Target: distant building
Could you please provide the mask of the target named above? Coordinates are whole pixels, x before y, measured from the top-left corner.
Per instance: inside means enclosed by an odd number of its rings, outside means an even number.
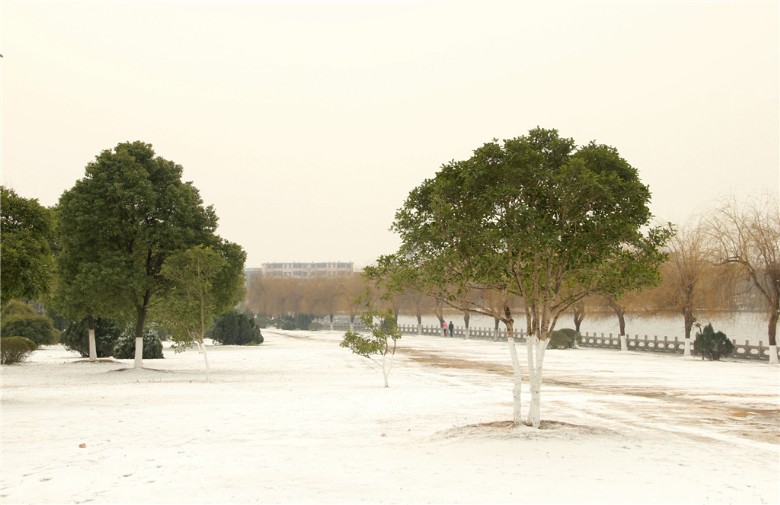
[[[263,277],[280,278],[278,277],[297,278],[330,277],[353,274],[355,265],[351,262],[293,262],[291,263],[264,263],[261,268]]]

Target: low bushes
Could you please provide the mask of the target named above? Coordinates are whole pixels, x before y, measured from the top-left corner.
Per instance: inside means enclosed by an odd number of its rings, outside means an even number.
[[[3,308],[2,315],[2,325],[0,328],[0,334],[11,336],[21,336],[33,341],[38,345],[46,345],[56,343],[58,335],[58,331],[54,327],[51,319],[45,316],[39,314],[28,304],[16,300],[12,300]]]
[[[95,320],[95,330],[96,352],[98,358],[109,357],[113,355],[115,348],[122,333],[121,329],[111,320],[99,318]],[[83,357],[89,357],[88,330],[87,318],[80,321],[70,323],[60,337],[60,342],[70,349],[78,352]]]
[[[548,344],[548,349],[562,349],[575,348],[582,340],[582,335],[574,329],[566,328],[565,329],[555,330],[552,335]]]
[[[701,331],[697,333],[693,344],[694,352],[702,355],[702,359],[706,358],[710,360],[718,360],[722,357],[728,356],[732,354],[734,350],[734,346],[730,339],[721,331],[715,332],[711,324],[707,324]]]
[[[0,337],[0,364],[12,364],[24,361],[33,351],[37,349],[37,344],[31,340],[24,337],[16,336]]]
[[[164,358],[162,350],[162,343],[156,332],[150,330],[146,330],[143,336],[143,350],[142,359],[160,359]],[[118,359],[133,359],[135,351],[135,338],[132,330],[128,330],[120,336],[113,350],[113,356]]]
[[[255,324],[254,320],[246,315],[235,311],[231,311],[221,316],[209,331],[206,336],[219,343],[225,345],[253,345],[262,344],[264,340],[260,330]]]

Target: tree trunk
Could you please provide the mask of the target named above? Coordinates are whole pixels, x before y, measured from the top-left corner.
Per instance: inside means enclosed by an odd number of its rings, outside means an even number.
[[[522,423],[521,404],[521,390],[522,378],[521,367],[518,356],[514,336],[513,322],[510,320],[507,324],[507,340],[512,361],[513,367],[513,377],[514,381],[513,394],[513,420],[516,425]]]
[[[575,330],[580,333],[581,324],[585,317],[585,310],[580,308],[576,306],[574,308],[574,320]]]
[[[778,364],[778,356],[776,342],[776,333],[778,321],[780,318],[780,309],[776,308],[770,316],[768,327],[769,349],[770,354],[769,359],[770,364]]]
[[[88,335],[89,357],[89,361],[94,362],[97,360],[96,351],[95,323],[93,316],[89,315],[87,319],[88,325]]]
[[[469,339],[470,335],[469,326],[470,317],[470,313],[468,311],[464,311],[464,312],[465,334],[464,332],[465,339]]]
[[[135,341],[134,364],[134,368],[138,369],[143,367],[143,334],[146,312],[146,306],[139,306],[137,309],[137,318],[135,330]]]
[[[206,376],[206,382],[210,382],[210,370],[205,341],[204,343],[202,339],[201,341],[201,345],[203,353],[205,366]]]
[[[531,404],[529,410],[527,423],[537,429],[540,427],[541,418],[540,413],[540,400],[542,380],[542,374],[545,351],[549,342],[549,339],[540,340],[536,335],[528,335],[527,343],[529,378],[531,393]]]
[[[696,320],[692,311],[690,307],[683,307],[682,312],[684,319],[684,334],[686,339],[691,339],[691,332],[693,325]]]

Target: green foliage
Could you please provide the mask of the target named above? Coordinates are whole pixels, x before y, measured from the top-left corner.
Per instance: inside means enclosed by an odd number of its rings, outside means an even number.
[[[37,200],[20,197],[13,190],[0,186],[0,232],[2,236],[2,253],[0,257],[0,282],[2,286],[0,303],[4,303],[12,298],[35,299],[49,292],[54,262],[52,251],[54,238],[54,217],[52,212],[39,204]]]
[[[2,326],[0,326],[0,335],[15,336],[24,337],[33,341],[38,345],[46,345],[56,343],[59,333],[54,327],[50,318],[39,314],[30,306],[16,300],[12,300],[3,308],[2,319]]]
[[[143,335],[143,359],[160,359],[164,358],[162,348],[162,343],[156,332],[151,330],[146,330]],[[132,329],[123,333],[118,339],[113,352],[113,356],[118,359],[130,359],[134,358],[135,348],[135,339],[134,332]]]
[[[112,356],[115,348],[122,333],[122,329],[112,320],[99,318],[95,320],[95,335],[96,353],[98,358],[107,357]],[[77,322],[71,322],[61,335],[60,342],[68,348],[77,352],[83,357],[89,357],[88,326],[88,319],[85,318]]]
[[[284,330],[307,330],[312,322],[315,316],[308,314],[298,314],[294,315],[286,315],[271,321],[272,324],[278,328]]]
[[[268,316],[264,314],[257,314],[254,320],[256,325],[261,329],[266,328],[271,325],[273,320]]]
[[[319,331],[323,329],[323,325],[321,323],[317,322],[311,322],[308,327],[308,330],[313,331]]]
[[[557,316],[590,293],[610,293],[616,295],[640,285],[650,285],[658,280],[657,269],[665,257],[661,250],[670,233],[666,228],[650,228],[649,190],[639,179],[637,170],[627,163],[613,147],[593,143],[577,148],[573,139],[560,137],[556,130],[536,128],[524,136],[483,145],[468,160],[447,162],[434,177],[411,191],[402,208],[397,211],[392,229],[400,235],[402,245],[396,254],[378,260],[379,270],[395,278],[386,284],[399,290],[409,286],[435,293],[453,305],[475,288],[487,287],[524,297],[537,324],[532,333],[540,337],[552,328],[541,328],[542,321],[555,321]]]
[[[151,301],[172,289],[172,282],[160,273],[169,256],[199,244],[217,246],[220,240],[215,234],[217,218],[213,208],[204,206],[197,189],[190,183],[182,182],[182,166],[156,156],[151,145],[141,142],[127,142],[102,152],[86,167],[85,176],[61,196],[58,207],[59,243],[58,265],[59,279],[56,299],[59,311],[75,320],[89,314],[121,321],[132,318],[136,336],[141,337]]]
[[[397,327],[395,320],[391,312],[381,313],[370,311],[361,315],[361,319],[365,327],[370,333],[366,334],[353,331],[346,332],[340,346],[350,349],[354,353],[369,358],[375,355],[394,355],[396,348],[397,340],[401,338],[401,334]]]
[[[221,242],[219,247],[198,246],[172,254],[167,260],[161,271],[162,275],[170,281],[172,286],[169,292],[165,295],[156,312],[161,321],[173,331],[172,339],[180,345],[196,340],[201,342],[216,315],[224,312],[237,303],[243,298],[243,288],[244,284],[243,269],[245,254],[239,246],[226,242]]]
[[[12,364],[22,362],[28,357],[30,353],[37,349],[37,345],[32,341],[26,338],[17,336],[0,337],[0,364]]]
[[[711,324],[707,324],[701,331],[696,334],[694,342],[694,352],[702,355],[702,359],[706,358],[710,360],[718,360],[722,357],[728,356],[732,354],[734,350],[734,346],[730,339],[721,331],[715,332]]]
[[[219,343],[225,345],[254,345],[261,344],[265,341],[260,330],[255,324],[254,320],[244,314],[234,311],[230,311],[218,318],[213,326],[208,333],[207,336]]]
[[[548,344],[548,349],[567,349],[576,347],[582,340],[582,335],[574,329],[566,328],[553,331],[552,335]]]

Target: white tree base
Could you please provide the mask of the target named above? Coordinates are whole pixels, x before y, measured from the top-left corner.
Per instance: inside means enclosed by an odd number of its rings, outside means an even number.
[[[777,346],[775,345],[770,345],[769,348],[769,363],[772,364],[779,364],[778,357]]]

